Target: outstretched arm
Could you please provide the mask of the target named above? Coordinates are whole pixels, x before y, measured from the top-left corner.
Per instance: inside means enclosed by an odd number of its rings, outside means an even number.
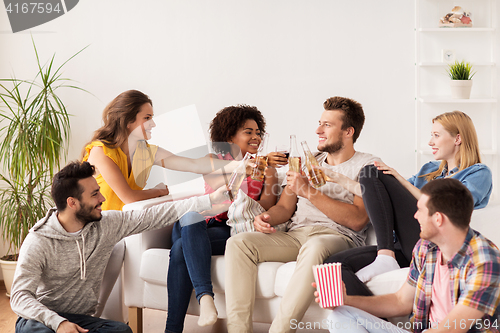
[[[405,282],[402,286],[396,293],[373,296],[359,296],[345,295],[344,301],[345,305],[349,305],[358,308],[378,317],[387,318],[409,315],[412,311],[416,288]]]
[[[342,281],[343,289],[343,293],[344,305],[348,305],[360,309],[378,317],[387,318],[408,315],[412,312],[413,304],[416,288],[405,282],[401,288],[396,293],[372,296],[361,296],[347,295],[345,285]],[[316,302],[319,303],[319,295],[318,290],[314,292]],[[312,283],[313,288],[317,288],[316,283]]]
[[[145,190],[133,190],[128,184],[120,169],[112,159],[105,155],[102,147],[93,147],[89,154],[88,161],[96,167],[106,182],[117,195],[125,204],[157,197],[169,194],[168,188],[157,188]]]
[[[168,169],[180,171],[190,172],[198,174],[219,174],[230,173],[239,165],[238,161],[219,160],[214,154],[209,154],[204,157],[195,159],[176,155],[162,148],[158,148],[155,158],[155,165],[158,165]]]

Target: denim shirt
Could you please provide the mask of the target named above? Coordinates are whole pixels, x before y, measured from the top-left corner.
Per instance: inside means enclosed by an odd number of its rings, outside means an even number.
[[[485,164],[477,163],[459,172],[457,167],[450,171],[450,175],[448,177],[456,179],[463,183],[468,188],[472,195],[474,200],[474,209],[479,209],[484,207],[488,204],[492,189],[492,174],[490,169]],[[416,187],[420,189],[428,182],[425,177],[419,177],[437,170],[441,162],[439,161],[430,161],[422,166],[419,172],[408,179],[408,181]],[[446,178],[447,169],[445,167],[442,173],[435,179]]]

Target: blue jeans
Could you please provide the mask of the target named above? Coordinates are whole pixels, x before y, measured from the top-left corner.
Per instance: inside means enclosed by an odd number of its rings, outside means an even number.
[[[132,333],[131,327],[123,323],[99,318],[86,315],[71,314],[65,313],[59,313],[59,315],[67,319],[71,322],[78,325],[83,328],[89,330],[88,333]],[[54,333],[54,331],[40,322],[35,320],[19,317],[16,323],[15,332],[18,333]]]
[[[207,224],[203,216],[194,212],[188,212],[174,225],[172,235],[172,245],[167,279],[168,301],[168,313],[165,332],[182,332],[185,317],[193,288],[194,288],[198,302],[202,296],[207,294],[213,296],[213,291],[211,277],[211,255],[224,255],[226,242],[230,235],[230,229],[224,222],[220,222],[213,219]]]
[[[341,306],[334,309],[330,315],[329,315],[326,323],[330,332],[331,333],[408,333],[408,331],[404,330],[404,323],[398,323],[398,326],[394,325],[391,323],[376,317],[362,310],[348,306]]]

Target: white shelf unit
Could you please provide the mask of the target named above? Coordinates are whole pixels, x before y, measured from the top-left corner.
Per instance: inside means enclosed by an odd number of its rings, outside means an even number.
[[[432,159],[432,154],[427,144],[430,138],[431,120],[439,114],[455,110],[459,110],[468,114],[474,122],[478,135],[483,161],[492,169],[494,194],[492,200],[497,196],[496,191],[498,174],[498,114],[499,110],[497,76],[497,61],[496,38],[498,38],[496,12],[497,0],[415,0],[415,140],[416,166],[417,170],[426,162]],[[465,60],[472,63],[476,74],[473,79],[473,87],[470,99],[453,99],[450,92],[449,79],[446,73],[448,62],[443,61],[442,56],[443,50],[452,50],[457,61]],[[447,14],[454,6],[460,6],[464,9],[471,12],[473,27],[449,28],[442,28],[438,26],[440,18]]]

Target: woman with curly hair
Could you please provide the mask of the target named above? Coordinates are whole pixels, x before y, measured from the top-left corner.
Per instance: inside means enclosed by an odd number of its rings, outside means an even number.
[[[211,255],[223,255],[225,250],[225,244],[230,235],[230,228],[226,223],[227,219],[227,209],[231,203],[227,203],[220,209],[226,212],[209,217],[193,212],[186,214],[174,225],[167,280],[168,298],[168,313],[165,332],[182,332],[185,318],[193,287],[200,306],[200,315],[197,325],[206,326],[214,324],[217,319],[217,313],[213,299],[213,291],[211,277]],[[243,105],[227,107],[218,112],[212,121],[209,130],[213,148],[217,155],[211,155],[221,160],[240,160],[247,152],[252,154],[256,153],[266,126],[265,120],[261,113],[256,107]],[[280,164],[279,158],[274,155],[269,159],[263,182],[253,180],[249,177],[245,179],[240,188],[245,190],[250,198],[258,201],[263,208],[268,209],[276,203],[276,196],[271,188],[278,182],[274,166]],[[225,180],[222,176],[205,175],[205,193],[210,193],[223,184]]]

